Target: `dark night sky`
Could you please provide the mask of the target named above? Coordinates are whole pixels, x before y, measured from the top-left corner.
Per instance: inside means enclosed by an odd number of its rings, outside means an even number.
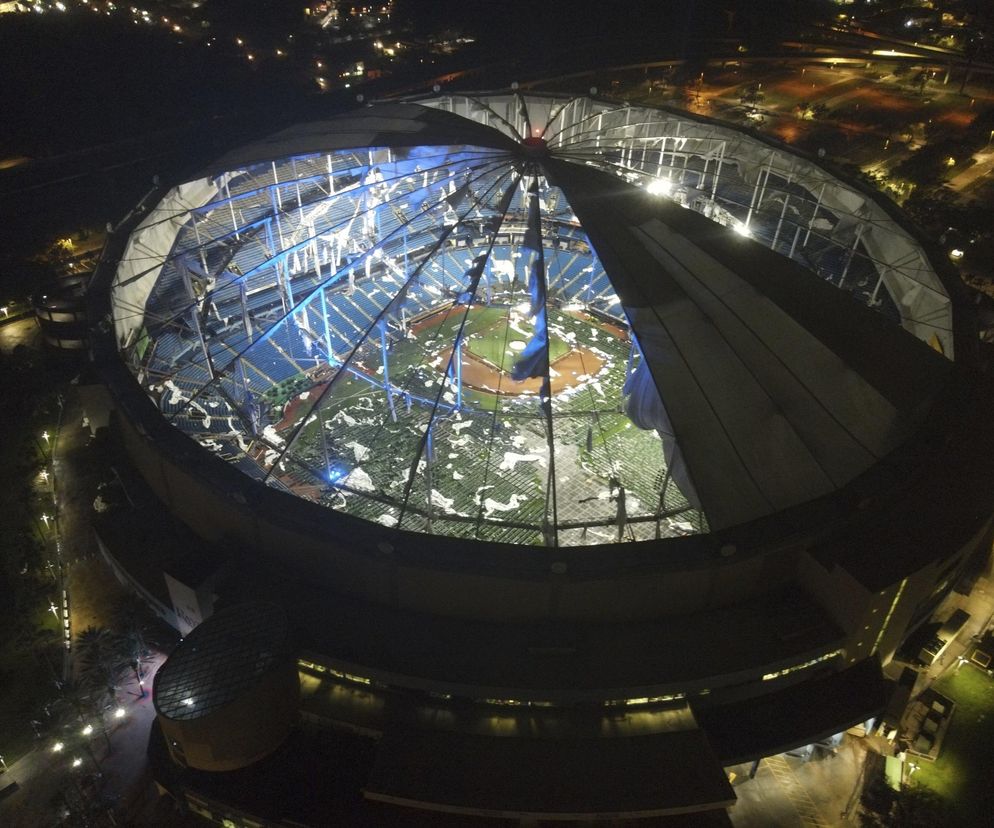
[[[181,44],[165,30],[132,25],[128,15],[105,17],[84,14],[4,15],[0,23],[0,113],[0,158],[19,155],[46,160],[29,171],[0,172],[0,213],[14,217],[0,224],[0,284],[17,284],[23,254],[54,234],[118,218],[143,194],[154,172],[170,176],[182,162],[181,141],[204,151],[200,164],[223,148],[225,139],[237,140],[239,130],[271,131],[288,122],[322,114],[352,98],[353,92],[321,97],[297,67],[272,61],[251,68],[231,43],[237,34],[270,48],[295,27],[303,52],[322,43],[317,29],[297,26],[303,9],[298,0],[260,0],[248,15],[241,0],[209,0],[206,11],[218,40],[213,50],[189,41]],[[483,88],[506,85],[510,80],[546,77],[573,69],[663,57],[691,58],[703,56],[704,40],[738,34],[760,49],[794,27],[794,16],[820,6],[821,0],[587,0],[542,3],[532,0],[398,0],[394,24],[420,36],[451,29],[474,36],[478,42],[436,69],[485,66],[471,81]],[[121,143],[113,159],[90,148]],[[40,180],[63,180],[58,188],[33,186]],[[112,176],[94,172],[109,166],[118,168]]]

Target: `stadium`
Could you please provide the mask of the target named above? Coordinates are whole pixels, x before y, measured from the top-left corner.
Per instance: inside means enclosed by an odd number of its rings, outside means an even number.
[[[989,550],[993,509],[984,492],[993,447],[971,316],[940,253],[918,237],[893,204],[815,158],[733,126],[671,110],[518,90],[382,102],[290,129],[232,151],[188,180],[158,188],[116,228],[92,284],[93,355],[116,408],[115,429],[138,471],[167,510],[204,539],[237,545],[240,567],[268,572],[235,590],[282,602],[303,639],[305,668],[316,682],[351,682],[416,698],[547,711],[641,708],[661,718],[630,736],[660,740],[649,752],[681,780],[671,748],[718,768],[810,742],[883,714],[890,686],[880,674],[904,638],[935,609],[976,556]],[[438,725],[397,734],[397,724],[372,727],[380,746],[369,799],[466,813],[550,816],[550,807],[521,778],[503,803],[471,783],[481,734]],[[702,769],[706,791],[690,803],[693,780],[620,793],[603,780],[600,804],[560,801],[552,814],[666,814],[728,805],[730,791]],[[504,738],[507,774],[545,766],[548,743]],[[460,771],[436,768],[439,789],[411,789],[411,763],[464,755]],[[601,738],[562,751],[608,750]],[[619,771],[639,772],[619,754]]]

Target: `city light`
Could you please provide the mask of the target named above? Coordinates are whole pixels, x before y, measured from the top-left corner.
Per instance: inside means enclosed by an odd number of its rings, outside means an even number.
[[[87,724],[82,730],[81,732],[83,736],[90,736],[93,732],[93,725]]]
[[[738,234],[744,237],[751,237],[751,232],[749,228],[746,224],[742,223],[736,222],[733,226],[734,231]]]
[[[119,707],[114,711],[113,715],[115,719],[121,719],[126,715],[126,711],[123,707]]]
[[[52,747],[53,752],[57,753],[61,752],[64,748],[64,743],[58,740]]]
[[[646,186],[646,190],[649,194],[659,196],[670,195],[673,188],[672,181],[665,179],[654,179]]]
[[[72,761],[72,767],[75,768],[79,767],[82,763],[82,759],[79,757],[75,757]]]

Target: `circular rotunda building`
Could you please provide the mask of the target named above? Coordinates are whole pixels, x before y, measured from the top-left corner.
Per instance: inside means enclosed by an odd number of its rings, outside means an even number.
[[[635,738],[672,781],[614,790],[610,778],[584,779],[582,756],[562,762],[561,801],[547,802],[521,779],[489,793],[458,775],[485,774],[478,739],[505,754],[507,774],[550,765],[550,741],[443,724],[385,723],[367,797],[480,814],[661,814],[727,804],[731,790],[708,769],[767,755],[884,714],[889,688],[879,672],[911,629],[929,617],[991,535],[989,389],[978,369],[977,338],[952,276],[891,203],[818,160],[734,127],[680,112],[600,99],[512,93],[442,95],[374,105],[292,128],[231,152],[190,179],[158,190],[116,229],[92,292],[102,326],[93,350],[116,404],[117,427],[135,465],[167,509],[205,539],[233,541],[301,630],[313,680],[350,682],[419,699],[558,717],[560,757],[578,749],[577,728],[639,779],[619,740]],[[609,738],[590,719],[620,708],[660,713]],[[441,766],[415,786],[410,768],[428,755]]]

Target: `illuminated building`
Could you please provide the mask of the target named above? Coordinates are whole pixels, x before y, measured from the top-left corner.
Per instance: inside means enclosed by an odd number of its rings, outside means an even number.
[[[891,204],[812,158],[729,126],[678,112],[580,98],[499,93],[383,103],[290,129],[230,153],[197,177],[153,194],[117,228],[96,277],[94,317],[106,320],[93,352],[115,400],[121,437],[134,463],[168,510],[204,538],[237,545],[242,569],[269,573],[240,586],[282,602],[301,635],[304,718],[319,719],[337,698],[336,721],[379,738],[366,797],[389,803],[487,815],[656,814],[725,807],[733,796],[719,768],[804,744],[880,714],[889,691],[879,672],[911,628],[924,621],[991,535],[989,389],[976,370],[976,336],[943,257],[932,254]],[[586,770],[596,755],[609,756],[617,772],[593,779]],[[646,784],[646,755],[666,783]]]

